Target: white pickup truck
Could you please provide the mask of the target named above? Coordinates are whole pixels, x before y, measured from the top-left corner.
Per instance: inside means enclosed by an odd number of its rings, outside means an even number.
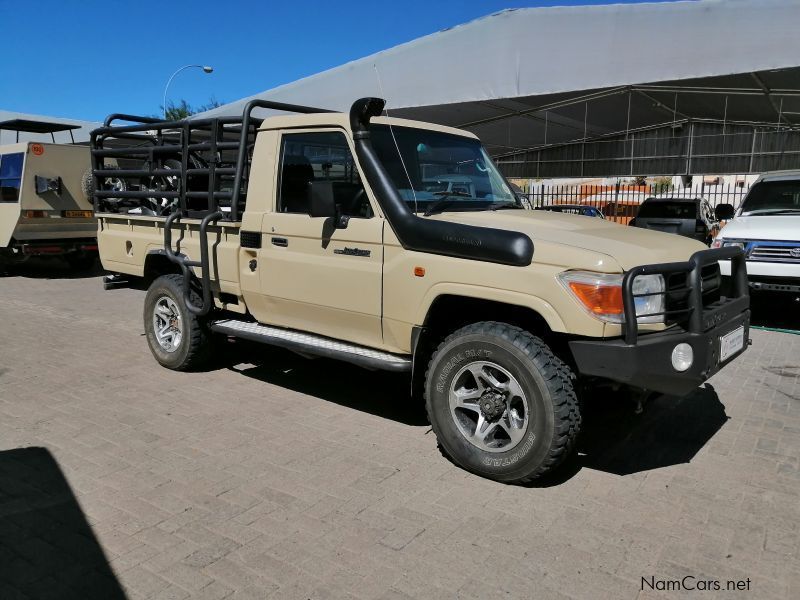
[[[732,245],[745,251],[748,277],[751,289],[758,290],[800,293],[800,170],[765,173],[757,179],[737,212],[731,204],[722,204],[717,207],[716,217],[721,220],[731,219],[720,232],[712,244],[713,249]],[[720,261],[722,277],[730,276],[730,261]]]

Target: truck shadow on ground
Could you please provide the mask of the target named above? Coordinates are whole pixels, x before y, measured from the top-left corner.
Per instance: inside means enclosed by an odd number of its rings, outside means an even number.
[[[238,340],[226,343],[226,367],[249,377],[356,410],[412,426],[423,426],[429,424],[422,403],[410,400],[410,379],[407,375],[367,370],[350,364],[323,358],[308,359],[283,349]]]
[[[570,459],[553,475],[534,482],[532,487],[548,487],[562,483],[576,475],[583,467],[621,476],[690,462],[724,425],[729,418],[712,384],[706,384],[685,397],[659,395],[647,401],[641,414],[635,414],[635,401],[628,397],[619,398],[610,393],[597,395],[584,403],[582,434],[578,441],[578,453]]]
[[[0,265],[0,279],[14,277],[20,277],[34,279],[80,279],[95,278],[105,273],[98,259],[89,269],[77,269],[69,265],[63,260],[59,258],[49,258],[45,259],[34,257],[24,262],[12,265]]]
[[[28,447],[0,452],[0,598],[8,599],[21,598],[41,599],[124,600],[126,597],[69,486],[57,463],[49,451],[43,448]]]
[[[552,475],[533,483],[537,488],[558,485],[574,476],[584,467],[621,476],[688,462],[706,445],[728,420],[725,409],[712,385],[707,384],[683,398],[659,395],[646,402],[643,414],[635,414],[635,401],[625,393],[600,392],[584,403],[582,433],[578,441],[578,453]],[[324,359],[309,360],[284,350],[237,341],[226,348],[227,367],[249,377],[289,389],[349,408],[413,426],[428,426],[422,399],[411,399],[409,392],[410,382],[408,376],[368,371],[355,366]],[[253,356],[260,357],[254,365]]]
[[[751,325],[773,328],[800,330],[800,295],[777,292],[757,292],[751,294]]]

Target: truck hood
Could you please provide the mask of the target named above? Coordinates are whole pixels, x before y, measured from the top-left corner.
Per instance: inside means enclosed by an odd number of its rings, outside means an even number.
[[[727,223],[720,233],[720,238],[725,239],[760,240],[795,241],[800,240],[800,216],[794,215],[758,215],[756,216],[740,216]]]
[[[446,212],[435,215],[430,218],[483,227],[511,230],[527,234],[533,240],[534,248],[541,242],[574,247],[611,257],[625,270],[644,264],[685,261],[695,252],[707,248],[702,243],[685,237],[622,225],[595,217],[562,214],[545,211],[517,210],[500,210],[472,212]],[[534,250],[534,263],[536,260],[536,250]]]

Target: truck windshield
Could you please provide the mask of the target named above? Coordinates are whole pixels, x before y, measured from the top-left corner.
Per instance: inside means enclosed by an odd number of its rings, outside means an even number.
[[[741,215],[760,215],[800,213],[800,181],[767,181],[756,184],[748,194],[742,207]]]
[[[471,138],[423,129],[373,124],[370,129],[373,147],[403,199],[408,203],[413,211],[431,213],[437,210],[480,210],[521,206],[519,201],[478,140]]]

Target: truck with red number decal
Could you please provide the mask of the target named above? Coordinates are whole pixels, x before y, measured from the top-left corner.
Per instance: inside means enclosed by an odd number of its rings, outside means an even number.
[[[74,269],[86,269],[95,263],[97,255],[97,224],[91,203],[91,191],[86,187],[91,181],[90,149],[87,145],[17,141],[13,143],[0,145],[0,271],[4,271],[34,256],[61,257]],[[39,134],[70,130],[78,126],[40,121],[16,119],[0,123],[0,129],[19,133]]]

